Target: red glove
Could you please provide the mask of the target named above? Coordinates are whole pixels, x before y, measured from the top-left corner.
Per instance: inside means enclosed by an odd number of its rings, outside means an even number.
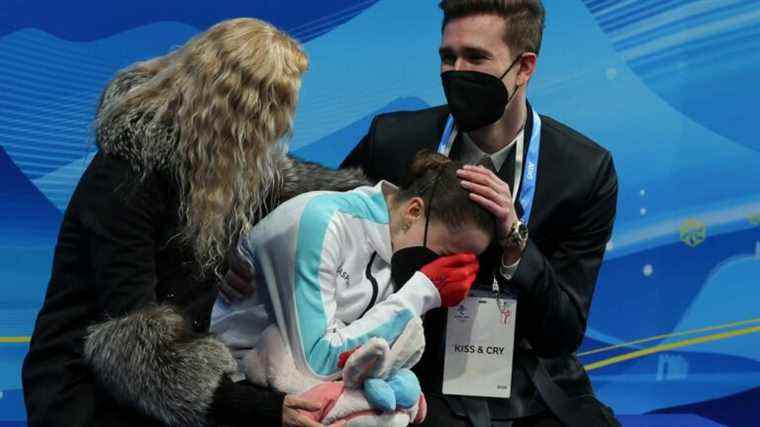
[[[467,253],[461,253],[439,258],[421,268],[420,271],[430,279],[438,290],[442,307],[452,307],[458,305],[467,295],[473,282],[475,281],[479,268],[477,257],[473,254]]]

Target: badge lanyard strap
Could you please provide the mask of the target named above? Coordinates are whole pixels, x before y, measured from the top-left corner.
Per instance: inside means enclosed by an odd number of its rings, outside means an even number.
[[[520,220],[527,225],[530,219],[535,192],[538,169],[538,160],[540,148],[541,118],[534,109],[532,113],[533,123],[527,155],[523,167],[523,148],[524,138],[519,138],[517,142],[515,162],[515,184],[512,192],[513,204],[517,199],[518,192],[520,194],[519,201],[524,210]],[[437,151],[448,157],[457,134],[454,122],[453,116],[449,114]],[[497,299],[497,304],[502,315],[506,316],[507,309],[500,301],[500,288],[495,278],[492,286]]]
[[[526,167],[523,169],[524,143],[524,138],[518,138],[516,145],[515,170],[514,185],[512,191],[513,204],[517,200],[517,196],[520,191],[520,184],[524,185],[520,199],[524,211],[521,220],[527,224],[529,220],[535,192],[535,184],[538,168],[538,156],[540,148],[540,142],[541,120],[539,115],[533,110],[533,127],[530,138],[529,149],[527,155]],[[449,157],[454,141],[459,133],[455,126],[453,116],[449,115],[438,148],[437,152]]]

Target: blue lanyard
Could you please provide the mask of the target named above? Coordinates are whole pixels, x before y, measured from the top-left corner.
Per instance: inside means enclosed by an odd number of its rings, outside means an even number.
[[[442,154],[448,157],[450,153],[453,142],[455,138],[456,134],[454,130],[454,120],[452,115],[450,114],[447,119],[443,134],[439,143],[438,149],[438,153]],[[454,136],[451,134],[454,133]]]
[[[538,160],[540,148],[541,118],[535,110],[533,112],[533,123],[527,155],[522,173],[521,188],[517,189],[520,193],[520,203],[523,209],[523,213],[520,220],[527,224],[530,219],[535,192],[538,169]],[[453,142],[456,137],[456,133],[453,116],[449,115],[437,151],[442,154],[449,156]],[[523,147],[516,147],[521,150]]]
[[[538,161],[540,146],[541,119],[537,112],[533,111],[533,126],[529,144],[527,156],[523,171],[522,187],[520,190],[520,202],[523,208],[523,214],[520,219],[526,224],[529,223],[535,193],[538,170]]]

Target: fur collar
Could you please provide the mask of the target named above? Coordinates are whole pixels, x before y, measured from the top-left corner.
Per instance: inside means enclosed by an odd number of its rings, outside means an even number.
[[[135,170],[141,172],[150,172],[145,168],[154,169],[162,169],[170,163],[175,140],[177,136],[175,131],[169,127],[158,129],[151,125],[151,117],[141,111],[132,111],[111,118],[107,121],[103,121],[101,115],[106,107],[116,102],[132,88],[148,80],[150,76],[138,70],[128,69],[121,72],[107,85],[102,94],[98,106],[95,134],[97,147],[106,154],[128,160]],[[150,162],[144,161],[144,144],[147,139],[154,145],[151,149]]]

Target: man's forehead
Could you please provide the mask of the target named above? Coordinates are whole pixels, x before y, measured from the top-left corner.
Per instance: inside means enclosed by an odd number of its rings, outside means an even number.
[[[505,20],[501,16],[493,14],[478,14],[455,18],[448,22],[444,28],[442,36],[441,47],[450,48],[471,48],[491,50],[495,48],[506,47],[506,44],[503,39],[505,30]]]

